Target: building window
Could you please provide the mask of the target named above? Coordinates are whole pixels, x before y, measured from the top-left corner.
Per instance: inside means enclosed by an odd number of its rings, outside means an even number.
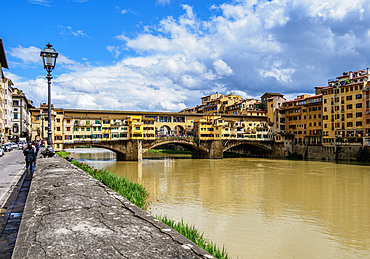
[[[19,106],[19,101],[15,101],[17,100],[13,101],[13,106]]]
[[[59,118],[55,120],[57,121],[55,122],[60,123],[60,119]]]
[[[109,134],[104,134],[103,138],[104,137],[105,138],[109,138]]]
[[[14,119],[18,119],[18,113],[14,113]]]
[[[356,108],[362,108],[362,103],[357,103],[356,106]]]
[[[67,127],[66,130],[69,131],[72,129],[69,127]]]
[[[57,127],[57,131],[60,131],[60,127]]]

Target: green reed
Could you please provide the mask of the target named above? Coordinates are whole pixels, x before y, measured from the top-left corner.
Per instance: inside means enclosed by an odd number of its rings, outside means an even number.
[[[175,230],[185,237],[193,242],[198,246],[214,256],[215,257],[219,259],[226,259],[230,258],[223,246],[222,250],[215,244],[211,241],[203,237],[204,233],[200,233],[195,227],[196,226],[191,226],[186,223],[182,220],[180,222],[176,222],[175,220],[170,219],[166,216],[156,216],[158,220],[162,221],[162,222]]]
[[[65,151],[60,151],[56,152],[56,154],[63,158],[64,158],[70,155],[70,153]]]
[[[83,170],[99,181],[105,185],[118,193],[124,197],[137,206],[144,210],[147,208],[146,198],[149,194],[142,185],[137,183],[131,182],[125,178],[112,174],[109,170],[103,169],[98,170],[93,167],[86,164],[78,161],[72,160],[71,163]]]

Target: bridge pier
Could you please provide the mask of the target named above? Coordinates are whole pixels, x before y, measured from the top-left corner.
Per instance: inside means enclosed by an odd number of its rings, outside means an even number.
[[[204,147],[208,149],[208,152],[200,151],[192,151],[192,158],[199,159],[222,159],[223,157],[223,148],[222,141],[220,140],[211,140],[213,141],[209,141],[199,144]]]
[[[118,156],[118,152],[117,155],[117,161],[141,161],[142,159],[142,141],[140,140],[130,140],[132,141],[128,141],[125,143],[126,147],[126,154],[122,154]]]
[[[222,159],[223,157],[223,147],[222,140],[213,140],[211,143],[211,148],[209,150],[209,158],[212,159]]]

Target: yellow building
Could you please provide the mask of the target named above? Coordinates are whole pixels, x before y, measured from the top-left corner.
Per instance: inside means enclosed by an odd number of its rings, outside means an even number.
[[[129,128],[129,139],[143,139],[143,130],[142,117],[140,116],[131,116],[128,118]]]
[[[203,116],[203,118],[198,120],[194,122],[194,134],[201,140],[222,140],[224,122],[221,116]]]
[[[73,143],[74,125],[74,118],[72,117],[66,117],[66,115],[63,119],[63,135],[64,133],[63,139],[63,143]]]
[[[323,99],[323,144],[326,145],[345,144],[363,144],[364,139],[363,120],[363,91],[369,83],[370,77],[369,70],[362,69],[364,70],[346,72],[342,75],[328,82],[329,86],[322,89]]]
[[[238,101],[229,105],[225,107],[225,113],[228,114],[247,114],[247,111],[260,110],[258,109],[257,109],[255,105],[259,103],[259,101],[254,99],[243,99],[245,100]]]
[[[242,97],[235,95],[232,93],[226,96],[218,93],[212,95],[200,98],[202,99],[202,107],[198,108],[198,112],[210,115],[215,114],[219,114],[226,113],[226,108],[231,105],[238,102],[242,101]],[[216,98],[214,97],[219,96]]]
[[[60,151],[58,150],[63,150],[63,138],[64,134],[63,130],[64,130],[63,126],[64,116],[63,109],[55,109],[55,113],[54,132],[54,141],[53,145],[55,150]]]
[[[40,108],[31,108],[29,109],[31,114],[32,122],[31,137],[31,141],[40,141],[44,142],[45,146],[47,146],[48,132],[48,105],[45,103],[41,104],[40,103]],[[55,123],[56,113],[55,113],[53,104],[52,106],[51,104],[51,138],[53,142],[53,146],[54,150],[62,150],[61,148],[57,149],[55,143],[54,144]]]
[[[309,95],[302,95],[293,100],[285,101],[279,110],[280,114],[280,117],[274,119],[275,121],[279,120],[281,124],[282,124],[280,128],[284,133],[288,133],[294,135],[294,140],[295,144],[320,144],[322,135],[322,120],[321,116],[322,112],[322,94],[313,96]]]
[[[9,78],[3,77],[2,76],[0,91],[0,97],[1,101],[0,103],[0,107],[2,118],[2,140],[3,142],[7,142],[11,141],[12,137],[12,121],[13,117],[12,112],[12,103],[13,83]]]
[[[111,121],[111,125],[112,131],[111,129],[112,136],[112,140],[125,140],[129,139],[129,132],[128,127],[129,125],[126,119],[116,119]]]
[[[154,140],[156,136],[155,133],[156,133],[155,126],[155,119],[153,118],[144,118],[142,119],[143,127],[142,125],[143,135],[143,139],[146,140]]]
[[[102,120],[102,129],[101,131],[102,135],[102,139],[103,141],[107,141],[111,140],[111,121],[109,117],[103,117]]]

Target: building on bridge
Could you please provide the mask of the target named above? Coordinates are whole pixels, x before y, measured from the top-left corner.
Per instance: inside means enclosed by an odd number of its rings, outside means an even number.
[[[266,127],[266,116],[256,115],[231,115],[225,114],[217,116],[206,116],[205,118],[203,114],[190,114],[159,112],[138,112],[116,111],[90,110],[67,109],[55,108],[52,105],[52,130],[53,146],[56,151],[63,150],[66,144],[92,145],[104,142],[116,141],[133,140],[151,141],[163,137],[197,137],[207,139],[215,139],[252,138],[259,139],[266,138],[265,131],[259,131]],[[47,139],[48,126],[47,123],[47,104],[41,104],[39,108],[31,108],[32,118],[32,140],[38,140]],[[207,127],[199,127],[194,125],[200,125],[203,123],[208,123]]]

